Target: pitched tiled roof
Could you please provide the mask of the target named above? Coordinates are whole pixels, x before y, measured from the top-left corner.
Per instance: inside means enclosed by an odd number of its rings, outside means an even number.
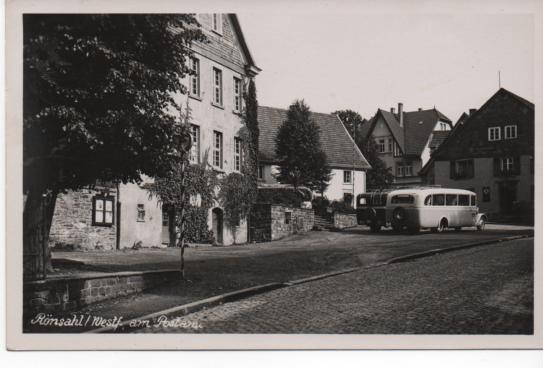
[[[450,131],[434,131],[432,134],[432,138],[429,145],[429,148],[433,149],[437,149],[443,142],[447,137],[449,135]]]
[[[429,110],[425,110],[409,112],[405,112],[404,116],[405,134],[405,149],[404,153],[408,155],[421,155],[428,140],[438,121],[442,121],[447,122],[452,129],[452,123],[449,119],[436,109],[431,109]]]
[[[329,165],[334,168],[352,168],[354,163],[355,169],[367,169],[371,167],[359,149],[355,146],[351,137],[337,116],[329,114],[317,113],[312,112],[311,117],[320,129],[320,137],[324,152],[326,153]],[[275,163],[275,139],[280,127],[287,118],[287,110],[276,108],[263,106],[259,106],[258,110],[259,130],[259,159],[264,162],[271,163]]]
[[[452,122],[443,114],[434,108],[434,109],[414,111],[410,112],[404,112],[404,129],[400,127],[398,115],[385,110],[379,109],[377,113],[370,121],[370,127],[366,134],[369,136],[373,130],[379,116],[381,116],[388,126],[393,136],[403,153],[407,155],[411,155],[420,156],[424,148],[438,121],[442,121],[448,123],[452,128]]]

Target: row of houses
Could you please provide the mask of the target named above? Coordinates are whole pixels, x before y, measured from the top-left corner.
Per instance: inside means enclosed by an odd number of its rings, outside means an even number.
[[[474,190],[478,192],[482,211],[499,214],[509,211],[519,202],[533,208],[534,106],[529,102],[501,88],[492,98],[479,109],[463,115],[455,124],[436,108],[405,111],[401,102],[396,109],[380,110],[359,128],[364,139],[373,139],[377,145],[379,156],[394,173],[394,186],[433,184]],[[190,161],[197,164],[206,159],[219,176],[240,171],[242,158],[240,132],[243,126],[243,89],[261,70],[255,63],[245,40],[239,21],[235,14],[199,14],[198,19],[209,42],[193,44],[194,57],[189,61],[194,74],[185,80],[189,93],[177,96],[179,103],[190,105],[192,142]],[[143,183],[89,188],[60,195],[57,201],[50,234],[50,246],[71,245],[84,249],[102,249],[107,250],[129,248],[137,244],[144,246],[167,246],[169,218],[156,198],[151,198]],[[331,114],[313,113],[312,118],[320,128],[322,144],[332,171],[332,179],[324,195],[330,200],[349,200],[354,205],[356,196],[366,191],[366,173],[371,167],[338,117]],[[278,165],[275,156],[275,137],[287,114],[286,110],[273,107],[260,106],[258,111],[260,132],[258,177],[261,184],[274,184]],[[208,228],[213,231],[216,243],[227,245],[247,242],[248,222],[243,220],[234,230],[225,223],[223,210],[217,202],[208,212]]]

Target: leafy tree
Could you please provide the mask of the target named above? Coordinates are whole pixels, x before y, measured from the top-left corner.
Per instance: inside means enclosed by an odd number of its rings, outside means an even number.
[[[359,129],[365,121],[362,117],[358,112],[348,109],[345,110],[338,110],[332,113],[338,116],[351,136],[354,137],[354,127],[358,128],[357,129],[357,134]]]
[[[275,178],[281,183],[290,184],[296,189],[300,186],[305,185],[314,190],[321,189],[323,181],[327,179],[326,170],[328,165],[326,155],[322,149],[320,139],[320,130],[316,123],[311,119],[311,112],[309,107],[305,104],[303,100],[296,100],[289,108],[286,119],[281,126],[276,137],[276,156],[278,159],[279,172]]]
[[[366,174],[366,186],[367,190],[372,190],[389,188],[393,181],[394,177],[391,171],[392,169],[386,166],[385,162],[379,158],[376,144],[373,139],[365,139],[362,137],[357,138],[357,144],[365,157],[371,166],[371,169],[368,170]]]
[[[173,94],[186,92],[181,80],[190,72],[187,63],[192,42],[203,41],[204,37],[194,16],[188,14],[164,15],[93,15],[41,14],[23,16],[24,91],[23,150],[24,161],[23,188],[25,196],[23,222],[25,266],[25,278],[45,277],[47,265],[48,237],[57,193],[67,189],[76,189],[102,182],[140,182],[142,173],[151,177],[159,176],[170,170],[173,160],[171,155],[177,148],[173,139],[181,133],[178,114],[179,108]]]

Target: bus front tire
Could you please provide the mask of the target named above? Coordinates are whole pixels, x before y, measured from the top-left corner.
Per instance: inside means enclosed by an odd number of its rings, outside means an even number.
[[[444,218],[442,219],[441,219],[437,228],[435,228],[435,232],[440,233],[441,233],[446,229],[448,224],[446,219]]]
[[[479,222],[479,224],[477,226],[477,231],[483,231],[486,223],[486,218],[483,217]]]

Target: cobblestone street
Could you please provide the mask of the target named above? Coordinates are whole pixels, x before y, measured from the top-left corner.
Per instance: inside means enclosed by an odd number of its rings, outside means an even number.
[[[531,334],[533,330],[533,238],[514,241],[465,250],[424,258],[414,261],[383,266],[281,289],[195,313],[178,319],[169,317],[184,328],[150,328],[140,332],[213,333],[328,333],[401,334]]]

